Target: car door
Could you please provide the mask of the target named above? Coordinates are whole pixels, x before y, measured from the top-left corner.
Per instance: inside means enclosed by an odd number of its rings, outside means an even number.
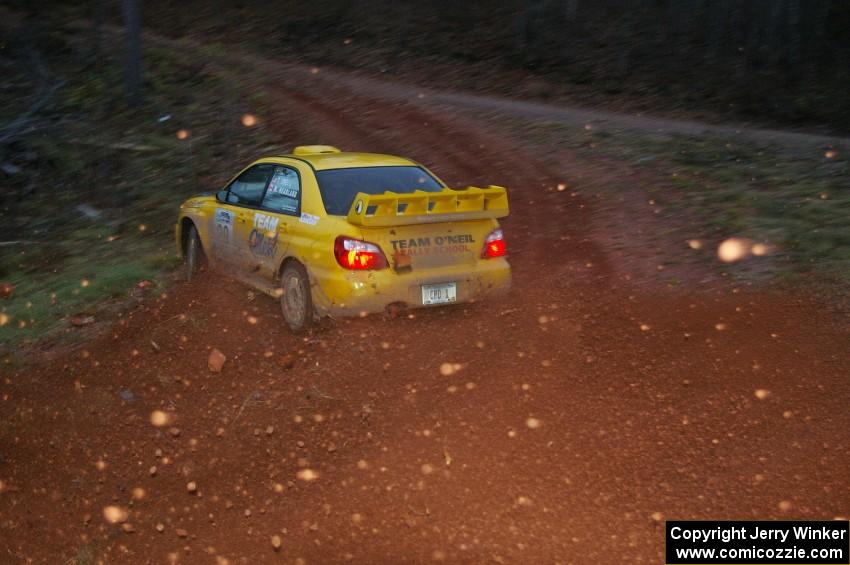
[[[297,221],[300,215],[301,201],[301,181],[298,171],[285,165],[275,165],[265,191],[260,208],[255,214],[253,224],[252,243],[250,247],[251,261],[250,269],[269,281],[273,279],[279,264],[287,253],[293,229],[297,229]]]
[[[265,188],[273,172],[273,165],[265,163],[247,168],[225,189],[224,202],[218,202],[211,218],[212,224],[210,231],[210,244],[214,257],[223,263],[241,270],[247,268],[249,263],[246,253],[256,210],[259,208]]]

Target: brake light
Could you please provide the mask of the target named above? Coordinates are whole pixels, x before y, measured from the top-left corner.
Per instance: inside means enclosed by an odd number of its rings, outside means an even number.
[[[343,268],[353,270],[377,270],[387,268],[387,261],[380,247],[371,243],[343,236],[338,236],[335,241],[334,248],[334,253],[337,261]]]
[[[506,253],[506,247],[502,230],[500,229],[495,229],[489,234],[485,240],[484,246],[481,254],[482,258],[494,258],[504,256]]]

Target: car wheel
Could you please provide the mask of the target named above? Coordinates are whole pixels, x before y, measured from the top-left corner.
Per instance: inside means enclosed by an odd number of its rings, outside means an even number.
[[[280,298],[282,311],[285,320],[290,329],[296,333],[301,332],[313,323],[313,307],[310,283],[305,269],[300,263],[291,262],[284,267],[281,277],[281,285],[282,293]]]
[[[196,228],[193,224],[189,229],[187,238],[185,254],[186,276],[187,280],[191,281],[200,271],[204,264],[205,258],[201,242]]]

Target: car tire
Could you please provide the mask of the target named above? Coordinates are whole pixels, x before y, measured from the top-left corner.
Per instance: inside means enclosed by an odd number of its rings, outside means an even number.
[[[280,287],[282,291],[280,298],[281,308],[285,322],[293,333],[300,333],[309,327],[314,322],[314,313],[311,288],[309,278],[305,269],[300,263],[290,262],[284,267],[280,280]]]
[[[204,253],[201,241],[195,226],[191,224],[187,236],[184,258],[186,269],[186,279],[190,281],[197,276],[205,264],[206,259]]]

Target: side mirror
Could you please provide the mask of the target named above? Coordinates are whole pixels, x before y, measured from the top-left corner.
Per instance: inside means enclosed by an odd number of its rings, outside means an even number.
[[[227,194],[227,190],[221,190],[216,193],[216,199],[217,201],[222,203],[226,203]]]

